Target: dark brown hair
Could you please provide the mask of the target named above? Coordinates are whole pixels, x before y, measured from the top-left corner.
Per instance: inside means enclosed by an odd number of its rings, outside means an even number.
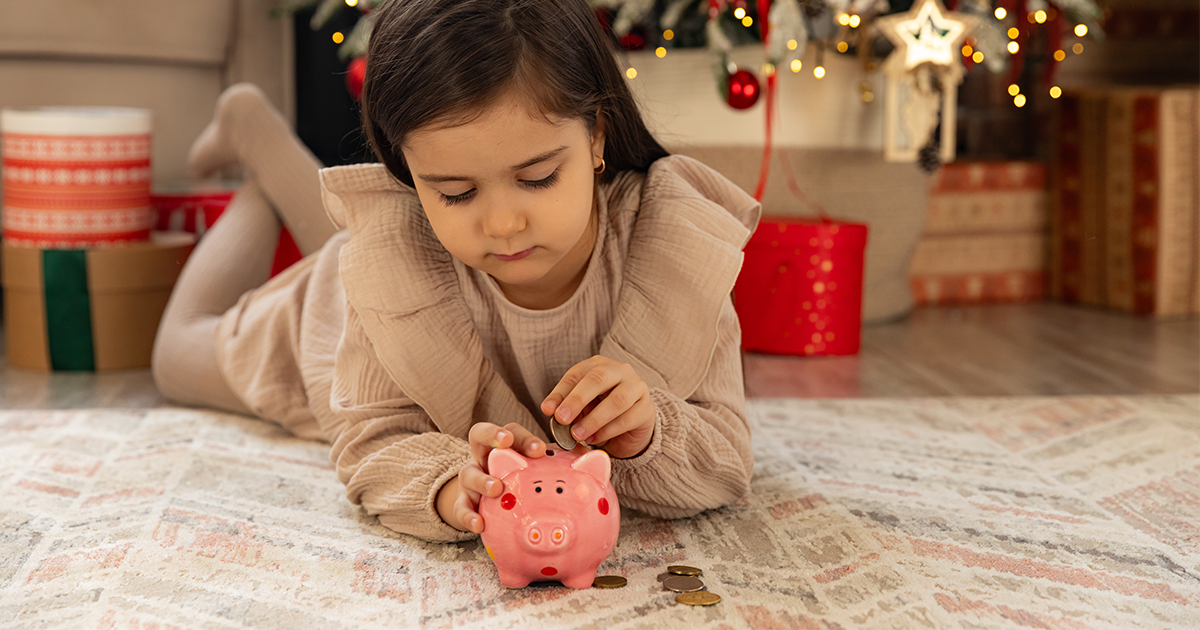
[[[590,133],[595,131],[597,112],[601,112],[606,169],[601,178],[607,182],[624,169],[645,172],[653,161],[668,154],[646,127],[632,95],[613,56],[613,49],[586,0],[391,0],[380,11],[370,39],[361,104],[365,134],[376,156],[396,178],[412,187],[412,175],[400,150],[408,134],[428,124],[450,126],[470,122],[509,90],[515,90],[548,119],[581,119]]]

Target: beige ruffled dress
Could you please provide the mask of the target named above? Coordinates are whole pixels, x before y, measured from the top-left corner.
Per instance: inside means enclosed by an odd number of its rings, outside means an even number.
[[[658,419],[650,447],[638,457],[613,461],[613,482],[622,506],[666,518],[683,517],[730,503],[747,493],[753,465],[740,358],[740,327],[729,296],[742,263],[742,249],[759,217],[760,204],[716,172],[690,158],[670,155],[655,162],[646,175],[626,171],[599,189],[602,225],[584,278],[572,299],[549,311],[530,311],[508,302],[490,277],[453,259],[433,234],[414,190],[395,181],[380,164],[334,167],[320,171],[326,208],[341,230],[324,248],[245,296],[225,314],[217,331],[218,359],[228,384],[250,409],[304,437],[326,440],[348,498],[394,530],[437,542],[474,538],[443,523],[434,508],[437,491],[470,459],[466,438],[473,422],[518,423],[545,440],[549,424],[537,407],[570,366],[597,353],[633,366],[650,388]]]

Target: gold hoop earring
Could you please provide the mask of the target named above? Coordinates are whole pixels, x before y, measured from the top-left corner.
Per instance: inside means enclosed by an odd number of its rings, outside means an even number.
[[[606,165],[604,158],[601,158],[601,162],[600,166],[594,169],[594,174],[600,174],[604,172]]]

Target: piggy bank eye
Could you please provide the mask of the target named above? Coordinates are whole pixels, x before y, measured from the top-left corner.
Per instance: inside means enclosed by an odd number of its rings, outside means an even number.
[[[535,492],[537,493],[541,493],[542,492],[542,488],[540,486],[535,488]]]
[[[562,494],[564,491],[562,487],[558,487],[557,489],[556,487],[556,491],[558,494]]]

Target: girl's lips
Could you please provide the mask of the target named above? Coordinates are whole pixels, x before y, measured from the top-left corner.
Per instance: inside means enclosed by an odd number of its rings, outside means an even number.
[[[513,261],[522,259],[532,254],[535,248],[530,248],[521,252],[511,255],[494,254],[500,261]]]

